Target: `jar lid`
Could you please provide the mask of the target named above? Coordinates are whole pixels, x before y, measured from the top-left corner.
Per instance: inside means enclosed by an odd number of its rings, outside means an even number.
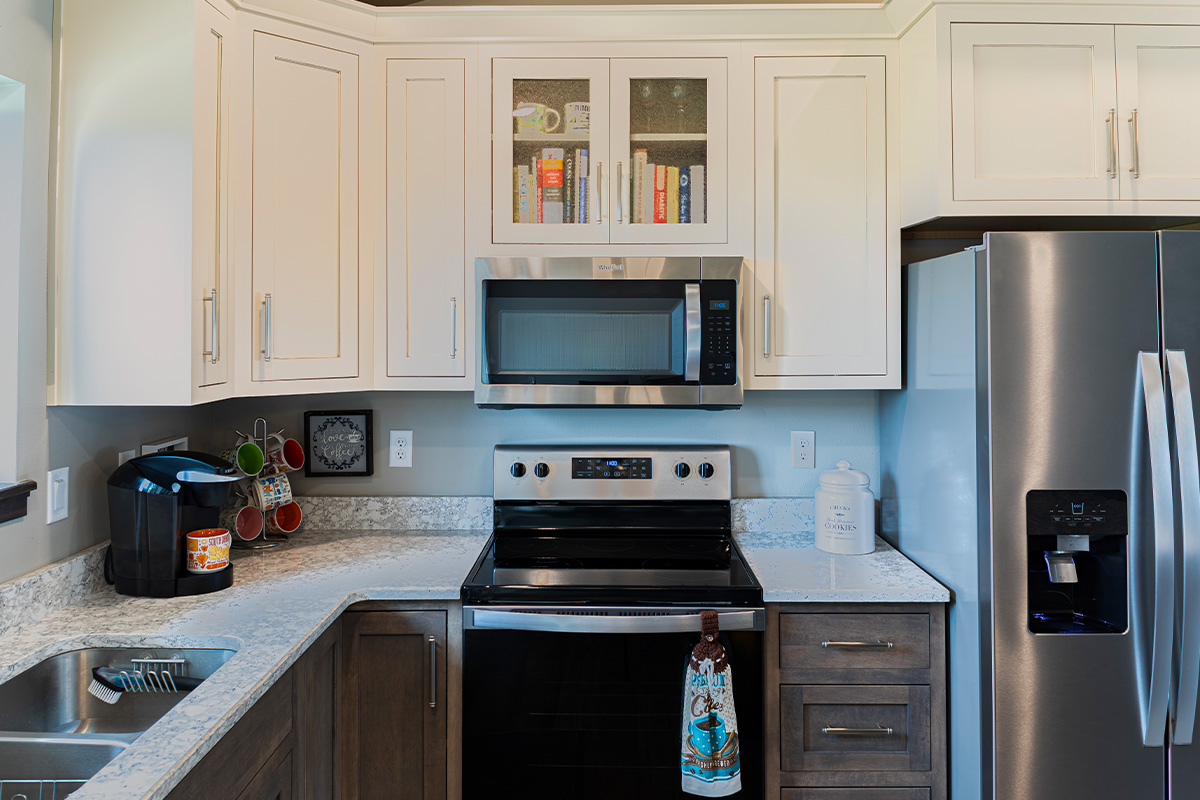
[[[824,486],[863,487],[869,485],[869,477],[864,471],[852,469],[850,462],[843,460],[838,462],[837,469],[830,470],[822,472],[819,477],[819,484]]]

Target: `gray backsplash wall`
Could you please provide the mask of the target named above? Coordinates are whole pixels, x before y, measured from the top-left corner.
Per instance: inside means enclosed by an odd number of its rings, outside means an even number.
[[[304,478],[301,472],[292,477],[296,494],[347,496],[396,495],[491,495],[492,446],[503,443],[725,443],[733,447],[736,497],[812,497],[819,473],[845,458],[870,475],[873,489],[878,484],[879,464],[877,391],[750,391],[742,409],[722,411],[675,409],[526,409],[502,411],[476,408],[470,392],[372,393],[228,400],[214,406],[216,448],[232,444],[235,430],[248,431],[256,416],[265,416],[272,431],[284,428],[289,436],[302,439],[304,410],[374,410],[375,475],[370,478]],[[386,450],[389,429],[413,430],[413,468],[388,468]],[[790,431],[811,430],[816,432],[816,470],[791,468]]]

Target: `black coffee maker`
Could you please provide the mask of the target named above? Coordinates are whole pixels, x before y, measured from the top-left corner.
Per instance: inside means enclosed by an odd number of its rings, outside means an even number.
[[[118,593],[136,596],[171,597],[216,591],[233,585],[232,564],[219,571],[206,574],[193,574],[186,571],[186,534],[191,531],[217,527],[220,510],[234,483],[241,477],[232,465],[220,458],[199,452],[173,451],[133,458],[117,468],[108,481],[110,536],[111,543],[106,559],[106,577]]]

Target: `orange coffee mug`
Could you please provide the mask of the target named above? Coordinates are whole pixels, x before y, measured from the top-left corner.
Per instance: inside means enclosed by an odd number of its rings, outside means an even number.
[[[232,537],[229,530],[218,528],[193,531],[186,535],[186,569],[193,574],[203,574],[218,571],[226,567],[229,562],[229,553]]]

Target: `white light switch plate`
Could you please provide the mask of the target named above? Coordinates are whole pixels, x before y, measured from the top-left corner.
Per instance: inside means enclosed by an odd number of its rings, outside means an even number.
[[[791,431],[791,460],[793,468],[803,468],[810,469],[815,467],[815,431]]]
[[[389,467],[412,467],[412,447],[413,431],[391,430],[389,444]]]
[[[68,515],[69,501],[69,466],[48,472],[47,487],[49,487],[47,503],[47,524],[65,519]]]

